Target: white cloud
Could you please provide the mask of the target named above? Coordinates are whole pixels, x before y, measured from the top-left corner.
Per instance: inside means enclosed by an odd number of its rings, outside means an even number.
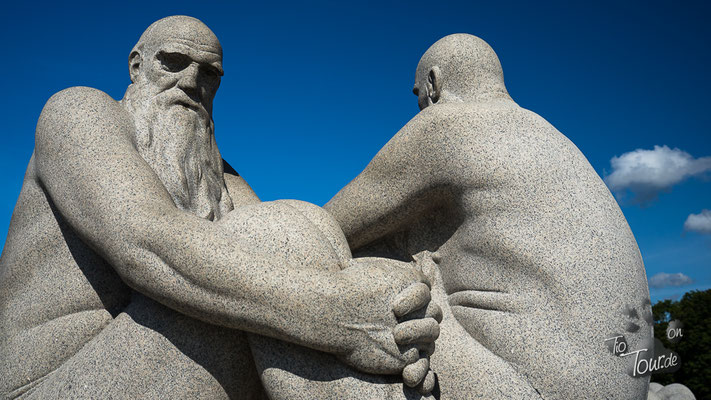
[[[679,183],[688,178],[701,175],[711,170],[711,157],[705,157],[695,158],[688,153],[677,148],[672,149],[666,146],[655,146],[653,150],[639,149],[612,158],[610,162],[612,167],[612,172],[605,177],[605,181],[611,190],[619,195],[628,190],[636,194],[636,200],[641,203],[654,199],[660,191],[668,190],[674,185]]]
[[[711,234],[711,210],[704,209],[700,214],[690,214],[687,218],[684,224],[684,229],[688,231],[693,231],[704,234]]]
[[[672,287],[684,286],[693,283],[692,279],[682,273],[668,274],[669,273],[660,272],[648,279],[648,283],[650,287],[655,288]]]

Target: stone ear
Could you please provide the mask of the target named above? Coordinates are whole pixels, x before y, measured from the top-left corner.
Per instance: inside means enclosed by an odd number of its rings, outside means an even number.
[[[139,75],[142,59],[141,54],[137,51],[132,51],[129,57],[129,70],[130,78],[133,83],[137,82]]]
[[[428,95],[433,103],[437,103],[440,98],[441,94],[441,86],[442,80],[441,75],[441,71],[438,66],[433,66],[430,70],[428,76],[427,88],[428,90]]]

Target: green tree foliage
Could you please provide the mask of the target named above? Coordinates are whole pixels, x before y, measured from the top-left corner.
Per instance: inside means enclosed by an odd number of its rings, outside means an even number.
[[[674,373],[664,373],[652,375],[652,381],[665,385],[672,383],[680,383],[686,385],[695,395],[697,399],[711,399],[711,289],[704,291],[692,291],[685,294],[679,302],[668,300],[661,301],[653,305],[654,331],[655,337],[661,340],[666,348],[677,352],[681,361],[681,368]],[[666,332],[669,322],[677,319],[683,323],[683,337],[678,343],[673,344],[667,339]]]

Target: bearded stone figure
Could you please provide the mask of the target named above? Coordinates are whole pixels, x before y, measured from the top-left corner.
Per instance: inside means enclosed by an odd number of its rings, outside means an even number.
[[[129,65],[132,83],[128,88],[122,101],[129,113],[133,115],[137,148],[140,154],[158,175],[178,207],[209,220],[217,220],[234,207],[222,178],[223,170],[222,160],[215,140],[212,113],[212,98],[202,95],[199,91],[216,92],[223,72],[220,65],[221,49],[208,41],[194,44],[205,65],[201,67],[193,63],[193,59],[179,43],[173,44],[177,48],[162,47],[165,36],[154,31],[162,26],[152,25],[141,37],[129,56]],[[161,63],[159,68],[140,68],[143,61],[142,54],[155,54],[156,61],[145,61]],[[209,32],[180,33],[184,36],[190,35],[197,40],[210,37]],[[178,25],[177,29],[196,28],[191,25]],[[203,67],[205,73],[199,74],[191,70]],[[199,78],[202,82],[193,82]]]
[[[333,218],[320,207],[297,201],[260,202],[246,182],[222,160],[215,141],[211,106],[223,74],[221,44],[207,26],[192,17],[174,16],[152,23],[128,56],[131,83],[120,103],[99,90],[82,87],[69,88],[54,95],[47,103],[37,124],[35,148],[13,216],[0,264],[0,398],[46,399],[65,398],[200,398],[215,399],[292,398],[292,377],[309,375],[316,383],[298,391],[303,398],[429,398],[435,382],[427,361],[439,332],[440,309],[430,301],[428,281],[414,264],[384,259],[353,259],[342,232]]]
[[[543,399],[642,398],[648,391],[648,378],[627,375],[630,359],[607,350],[606,339],[622,336],[631,349],[641,349],[651,339],[651,311],[644,269],[637,244],[615,200],[580,151],[565,136],[537,114],[519,107],[507,93],[498,57],[485,41],[467,34],[450,35],[433,44],[416,68],[414,90],[421,112],[405,125],[359,175],[322,208],[295,200],[261,202],[243,178],[222,159],[215,140],[212,103],[223,75],[221,46],[211,29],[192,17],[176,16],[156,21],[142,35],[128,57],[131,84],[120,102],[95,89],[79,87],[61,91],[48,100],[37,125],[35,145],[0,262],[0,397],[14,399],[92,398],[251,399]]]

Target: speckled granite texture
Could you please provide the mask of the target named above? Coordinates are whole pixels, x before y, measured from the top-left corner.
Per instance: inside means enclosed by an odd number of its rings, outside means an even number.
[[[417,66],[414,89],[421,111],[378,152],[369,165],[325,206],[340,224],[355,255],[385,256],[405,260],[415,259],[433,282],[432,297],[445,314],[430,366],[438,378],[438,391],[442,399],[641,399],[647,395],[649,377],[632,377],[626,372],[635,357],[616,355],[607,348],[609,338],[623,335],[630,351],[651,340],[651,309],[644,267],[635,239],[616,201],[576,145],[540,116],[515,104],[505,88],[502,69],[494,50],[479,38],[459,33],[439,40],[424,55]]]
[[[179,16],[160,20],[148,28],[129,55],[130,85],[120,103],[95,88],[73,87],[55,94],[46,104],[37,123],[35,145],[0,260],[0,398],[48,399],[107,398],[203,399],[316,398],[423,398],[435,387],[428,357],[439,333],[440,309],[430,301],[430,289],[417,264],[385,259],[352,259],[345,237],[333,217],[318,206],[296,201],[261,202],[242,178],[222,160],[213,135],[212,102],[223,75],[221,45],[209,28],[194,18]]]
[[[211,104],[223,76],[221,44],[208,27],[194,18],[179,16],[161,20],[148,27],[128,57],[131,83],[120,103],[96,89],[77,87],[59,92],[48,101],[37,124],[36,141],[0,262],[0,398],[369,399],[593,399],[694,398],[683,385],[649,386],[648,379],[627,374],[632,358],[616,353],[608,339],[618,337],[631,351],[651,342],[651,309],[643,264],[636,242],[616,202],[580,151],[543,118],[514,104],[504,85],[502,69],[494,51],[482,40],[464,33],[445,37],[428,49],[417,67],[414,91],[421,110],[375,157],[366,169],[324,207],[292,200],[261,203],[249,186],[221,157],[215,141]]]
[[[696,398],[689,388],[679,383],[675,383],[664,386],[653,381],[649,386],[649,390],[647,400],[695,400]]]

